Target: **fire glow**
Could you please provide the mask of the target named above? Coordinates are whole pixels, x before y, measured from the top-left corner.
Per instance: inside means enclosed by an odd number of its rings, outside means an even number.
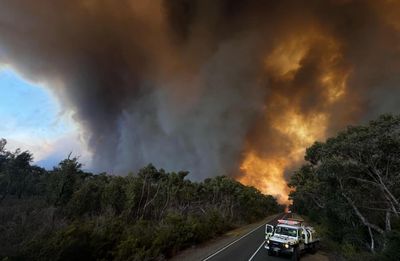
[[[301,108],[300,97],[284,95],[278,91],[271,94],[273,97],[265,109],[265,121],[269,123],[272,130],[286,145],[276,151],[272,156],[259,153],[250,146],[249,151],[245,153],[240,169],[243,174],[239,179],[242,183],[256,187],[265,193],[275,195],[281,204],[289,204],[288,195],[290,191],[286,183],[285,172],[300,164],[306,148],[314,142],[325,138],[329,117],[330,107],[345,96],[348,71],[341,64],[341,56],[339,47],[331,38],[322,36],[316,32],[307,36],[294,35],[292,39],[287,39],[273,51],[266,59],[266,69],[275,81],[279,89],[279,84],[286,85],[295,85],[294,79],[302,69],[302,62],[309,54],[314,45],[324,46],[323,55],[320,62],[321,66],[318,84],[325,100],[324,108],[318,112],[304,113]]]
[[[322,140],[348,125],[371,119],[380,113],[399,112],[400,38],[400,1],[386,0],[257,1],[145,0],[100,1],[88,0],[39,0],[35,1],[3,0],[0,10],[0,67],[5,64],[31,81],[46,83],[80,127],[85,144],[91,152],[93,171],[125,175],[150,163],[170,171],[186,170],[190,172],[189,178],[198,181],[217,175],[229,175],[242,182],[278,197],[281,203],[287,203],[289,190],[286,184],[292,171],[301,164],[305,149],[315,141]],[[63,15],[54,15],[54,10],[62,10]]]

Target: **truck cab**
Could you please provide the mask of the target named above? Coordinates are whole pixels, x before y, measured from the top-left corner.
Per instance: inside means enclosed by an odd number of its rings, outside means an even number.
[[[301,253],[308,250],[313,253],[315,252],[319,239],[317,239],[315,231],[312,227],[308,227],[304,226],[303,222],[299,220],[278,220],[278,223],[276,227],[268,224],[266,225],[265,236],[266,242],[265,247],[268,252],[268,255],[281,254],[289,254],[292,256],[292,260],[298,260]]]

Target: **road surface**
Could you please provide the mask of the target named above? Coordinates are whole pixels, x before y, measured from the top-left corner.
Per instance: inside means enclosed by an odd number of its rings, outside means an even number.
[[[281,261],[290,260],[290,256],[282,257],[268,256],[266,251],[264,247],[265,241],[265,224],[263,224],[243,236],[227,245],[202,260],[205,261],[262,261],[278,260]],[[291,217],[290,214],[283,214],[272,220],[268,221],[269,224],[276,225],[278,219],[286,218]]]

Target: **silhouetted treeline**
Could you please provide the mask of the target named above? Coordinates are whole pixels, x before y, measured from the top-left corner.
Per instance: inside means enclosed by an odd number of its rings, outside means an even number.
[[[364,126],[349,127],[344,131],[323,143],[319,142],[307,149],[305,157],[307,163],[292,176],[291,186],[296,190],[290,194],[293,201],[293,210],[301,214],[304,214],[321,224],[320,228],[324,233],[326,237],[337,243],[337,248],[348,260],[400,260],[400,116],[384,115]]]
[[[168,173],[151,165],[142,169],[137,173],[122,177],[104,174],[96,175],[83,171],[81,165],[76,158],[67,158],[50,172],[31,164],[32,156],[29,152],[10,152],[5,149],[5,139],[0,144],[0,259],[17,260],[162,260],[175,254],[178,250],[204,241],[222,233],[237,225],[258,220],[266,216],[284,210],[273,197],[264,195],[254,188],[245,186],[225,176],[210,178],[198,183],[185,179],[189,172]]]

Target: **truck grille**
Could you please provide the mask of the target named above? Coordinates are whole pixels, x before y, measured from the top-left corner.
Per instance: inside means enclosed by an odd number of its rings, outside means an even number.
[[[282,243],[277,242],[273,241],[270,241],[270,246],[274,247],[278,247],[281,248],[282,247]]]

